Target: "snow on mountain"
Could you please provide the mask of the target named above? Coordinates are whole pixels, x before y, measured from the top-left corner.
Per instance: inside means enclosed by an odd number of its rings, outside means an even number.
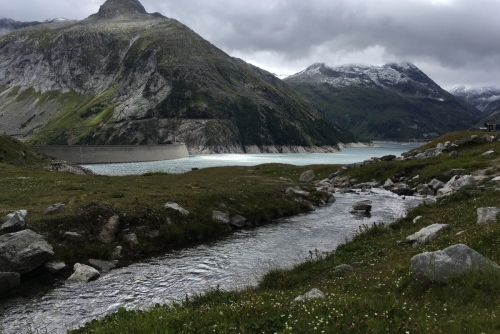
[[[303,71],[286,78],[286,81],[316,84],[326,83],[332,86],[340,88],[350,86],[354,86],[370,88],[378,88],[394,90],[399,90],[403,93],[413,95],[418,95],[438,99],[442,99],[446,98],[442,94],[442,89],[413,64],[409,63],[392,63],[381,66],[374,66],[354,64],[332,67],[328,66],[323,63],[315,63]]]
[[[458,86],[451,89],[450,93],[475,107],[483,113],[488,114],[495,111],[500,109],[500,88],[491,86],[476,87],[464,86]]]

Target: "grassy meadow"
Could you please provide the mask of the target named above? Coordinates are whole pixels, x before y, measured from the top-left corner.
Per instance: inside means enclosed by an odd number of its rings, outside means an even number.
[[[500,333],[500,275],[491,272],[460,277],[447,284],[418,282],[413,279],[410,272],[410,257],[422,252],[439,250],[458,243],[465,244],[500,264],[500,226],[498,218],[496,223],[477,225],[477,208],[500,205],[499,185],[487,180],[477,186],[465,188],[432,204],[423,204],[414,209],[404,218],[390,225],[379,224],[362,228],[352,241],[340,246],[333,255],[311,254],[308,261],[290,270],[275,270],[268,273],[257,287],[250,287],[241,291],[221,291],[217,289],[175,305],[158,305],[146,311],[132,311],[122,310],[103,319],[93,321],[74,333]],[[447,154],[434,158],[404,162],[383,162],[349,170],[348,175],[364,180],[376,179],[380,181],[398,174],[411,178],[419,175],[420,182],[434,178],[449,180],[447,173],[450,169],[463,168],[470,172],[483,170],[482,174],[491,176],[500,174],[499,163],[499,142],[464,145],[459,148],[459,158],[449,159]],[[427,244],[414,249],[404,238],[433,223],[445,223],[451,226]],[[294,303],[294,298],[307,292],[316,287],[325,293],[327,297]],[[334,270],[338,264],[357,264],[352,272],[340,273]],[[471,133],[451,134],[428,145],[432,147],[456,136],[463,138]],[[319,173],[326,171],[326,166],[314,166]],[[486,156],[481,154],[489,150],[497,152]],[[412,221],[418,216],[423,216],[416,222]]]
[[[486,176],[485,180],[476,186],[465,188],[432,204],[423,204],[410,211],[407,216],[390,225],[380,224],[363,227],[352,241],[340,246],[334,254],[311,253],[309,260],[289,270],[275,270],[268,273],[257,287],[250,287],[241,291],[221,291],[217,289],[172,305],[158,305],[146,311],[121,310],[102,319],[93,321],[74,333],[500,333],[500,275],[493,273],[461,276],[450,283],[423,283],[413,280],[410,271],[410,257],[422,252],[439,250],[458,243],[465,244],[500,264],[500,224],[477,225],[477,208],[500,205],[499,184],[489,180],[500,173],[500,142],[483,142],[460,145],[458,158],[449,158],[447,154],[422,160],[380,162],[350,169],[344,174],[361,182],[376,180],[383,182],[389,177],[406,177],[412,186],[436,178],[447,182],[451,177],[448,171],[459,168]],[[140,242],[137,248],[124,250],[131,261],[176,248],[221,237],[229,232],[210,218],[213,209],[244,215],[256,226],[269,222],[276,218],[310,210],[308,203],[300,203],[285,195],[285,188],[298,185],[299,174],[308,169],[314,169],[318,180],[325,178],[340,167],[320,165],[302,167],[274,164],[251,167],[225,167],[196,170],[180,175],[158,173],[120,177],[77,175],[40,170],[39,166],[45,162],[34,159],[29,165],[4,154],[0,167],[0,213],[4,215],[14,210],[28,209],[28,226],[47,237],[54,246],[56,257],[70,263],[91,257],[107,258],[115,245],[102,245],[94,237],[99,226],[95,222],[99,216],[119,213],[122,223],[120,229],[137,232]],[[415,248],[403,240],[408,236],[433,223],[445,223],[451,225],[428,244]],[[90,236],[87,241],[77,247],[61,238],[60,231],[77,229]],[[294,298],[307,292],[315,287],[326,294],[325,298],[294,303]],[[419,149],[423,151],[441,142],[469,137],[474,132],[463,132],[446,135]],[[167,201],[177,202],[191,214],[185,217],[163,208]],[[68,205],[65,212],[52,215],[43,214],[49,205],[59,202]],[[355,264],[354,271],[342,273],[333,270],[338,264]],[[155,238],[147,237],[153,229],[161,231]],[[319,193],[310,200],[319,202],[321,197]],[[301,184],[313,192],[312,184]],[[418,216],[423,216],[416,222],[412,221]],[[482,155],[492,149],[492,154]]]

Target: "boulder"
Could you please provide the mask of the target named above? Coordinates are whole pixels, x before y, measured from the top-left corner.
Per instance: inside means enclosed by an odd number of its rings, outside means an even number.
[[[315,175],[314,171],[310,170],[303,172],[300,177],[300,182],[310,182],[314,180],[315,179]]]
[[[393,181],[390,178],[386,180],[383,186],[383,188],[387,190],[391,188],[395,185]]]
[[[212,219],[215,221],[228,224],[231,222],[230,217],[228,213],[220,212],[222,211],[213,210],[212,215]]]
[[[313,289],[306,293],[307,294],[301,295],[299,296],[294,299],[293,302],[300,302],[305,301],[310,299],[319,298],[325,298],[326,295],[320,290],[316,288],[313,288]]]
[[[354,269],[351,265],[343,264],[337,266],[333,268],[334,273],[344,273],[353,271]]]
[[[19,273],[11,272],[0,272],[0,294],[7,292],[16,287],[20,285],[20,275]]]
[[[428,184],[434,191],[436,191],[444,187],[445,186],[444,182],[440,181],[436,179],[432,179]]]
[[[240,215],[236,214],[236,215],[231,216],[230,220],[230,224],[239,228],[241,228],[245,226],[247,221],[248,220],[244,217]]]
[[[458,151],[456,150],[454,150],[450,152],[448,156],[450,157],[448,158],[454,158],[458,157]]]
[[[76,283],[89,282],[89,281],[97,279],[100,275],[100,274],[95,268],[85,265],[78,263],[77,262],[74,266],[74,273],[65,281],[68,283]]]
[[[44,214],[48,214],[59,213],[65,211],[66,207],[66,205],[65,204],[57,203],[48,207],[44,212]]]
[[[121,246],[116,246],[116,247],[113,251],[112,258],[115,260],[119,260],[117,259],[121,258],[121,254],[123,247]]]
[[[429,241],[435,237],[438,232],[446,228],[450,225],[446,224],[432,224],[407,237],[406,240],[415,245],[413,246],[418,246],[418,245],[427,243]]]
[[[443,250],[432,252],[425,252],[414,256],[411,260],[411,270],[414,278],[421,280],[428,281],[448,282],[452,278],[473,272],[480,272],[486,270],[500,270],[500,267],[474,250],[463,244],[458,244],[449,247]]]
[[[53,273],[54,274],[59,272],[67,267],[65,263],[64,262],[56,261],[50,261],[45,263],[45,269],[51,273]]]
[[[478,214],[477,223],[480,224],[484,224],[490,222],[495,222],[497,219],[497,217],[500,212],[500,208],[494,207],[483,207],[477,209],[477,216]]]
[[[27,273],[40,266],[52,257],[54,253],[51,245],[40,235],[30,230],[25,230],[17,232],[11,233],[0,236],[0,272],[10,272]]]
[[[131,234],[126,234],[124,237],[124,239],[128,244],[131,248],[133,248],[139,244],[137,236],[135,233],[129,233]]]
[[[120,224],[120,220],[119,216],[115,214],[109,218],[103,227],[98,236],[98,239],[102,242],[106,244],[110,244],[114,242],[115,240],[116,234]]]
[[[310,197],[310,193],[301,189],[290,187],[286,189],[286,194],[291,197],[307,198]]]
[[[180,213],[184,216],[188,216],[190,212],[180,206],[179,204],[172,202],[168,202],[165,204],[165,208],[174,210]]]
[[[439,196],[443,196],[458,190],[462,188],[462,187],[475,185],[476,182],[474,178],[470,175],[464,175],[462,176],[456,176],[452,177],[452,179],[445,184],[445,186],[437,191],[437,195]]]
[[[89,259],[88,261],[91,266],[97,269],[101,272],[105,273],[116,267],[116,261],[106,261],[94,259]]]
[[[397,158],[396,157],[395,155],[386,155],[381,157],[380,156],[380,160],[385,161],[391,161]]]
[[[490,154],[496,153],[492,150],[488,150],[490,151],[487,151],[482,154],[483,156],[488,155],[492,155]]]
[[[26,223],[26,217],[28,213],[27,210],[20,210],[15,212],[7,214],[4,219],[4,222],[0,228],[3,232],[8,233],[21,231],[21,230],[25,229]]]
[[[420,195],[426,195],[433,194],[434,192],[428,184],[418,184],[416,188],[416,192]]]
[[[350,213],[361,214],[369,214],[372,208],[371,201],[369,200],[365,200],[355,203],[352,207],[352,211],[351,209]]]

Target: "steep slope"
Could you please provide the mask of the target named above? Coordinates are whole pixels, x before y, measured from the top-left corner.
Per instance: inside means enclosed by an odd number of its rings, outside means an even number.
[[[476,123],[480,118],[479,112],[444,90],[414,65],[409,63],[395,64],[387,64],[381,67],[373,66],[351,65],[332,67],[317,63],[302,71],[283,80],[288,83],[304,96],[319,107],[326,117],[363,138],[375,140],[397,140],[428,139],[447,132],[468,128]]]
[[[244,152],[273,151],[334,150],[338,141],[349,142],[354,140],[353,136],[325,120],[322,114],[281,81],[269,73],[229,56],[206,41],[183,24],[158,14],[148,14],[137,0],[107,0],[97,13],[78,23],[51,23],[14,31],[0,39],[0,130],[37,144],[139,144],[184,141],[191,152]],[[330,146],[321,149],[315,146]]]

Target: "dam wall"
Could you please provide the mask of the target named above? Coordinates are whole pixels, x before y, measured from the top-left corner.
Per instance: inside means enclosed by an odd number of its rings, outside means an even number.
[[[182,143],[173,143],[175,144],[155,145],[98,145],[78,146],[74,145],[68,146],[58,146],[54,145],[46,146],[33,146],[32,148],[37,152],[48,156],[78,164],[122,163],[133,162],[140,162],[166,160],[176,159],[188,157],[189,155],[186,145]]]

